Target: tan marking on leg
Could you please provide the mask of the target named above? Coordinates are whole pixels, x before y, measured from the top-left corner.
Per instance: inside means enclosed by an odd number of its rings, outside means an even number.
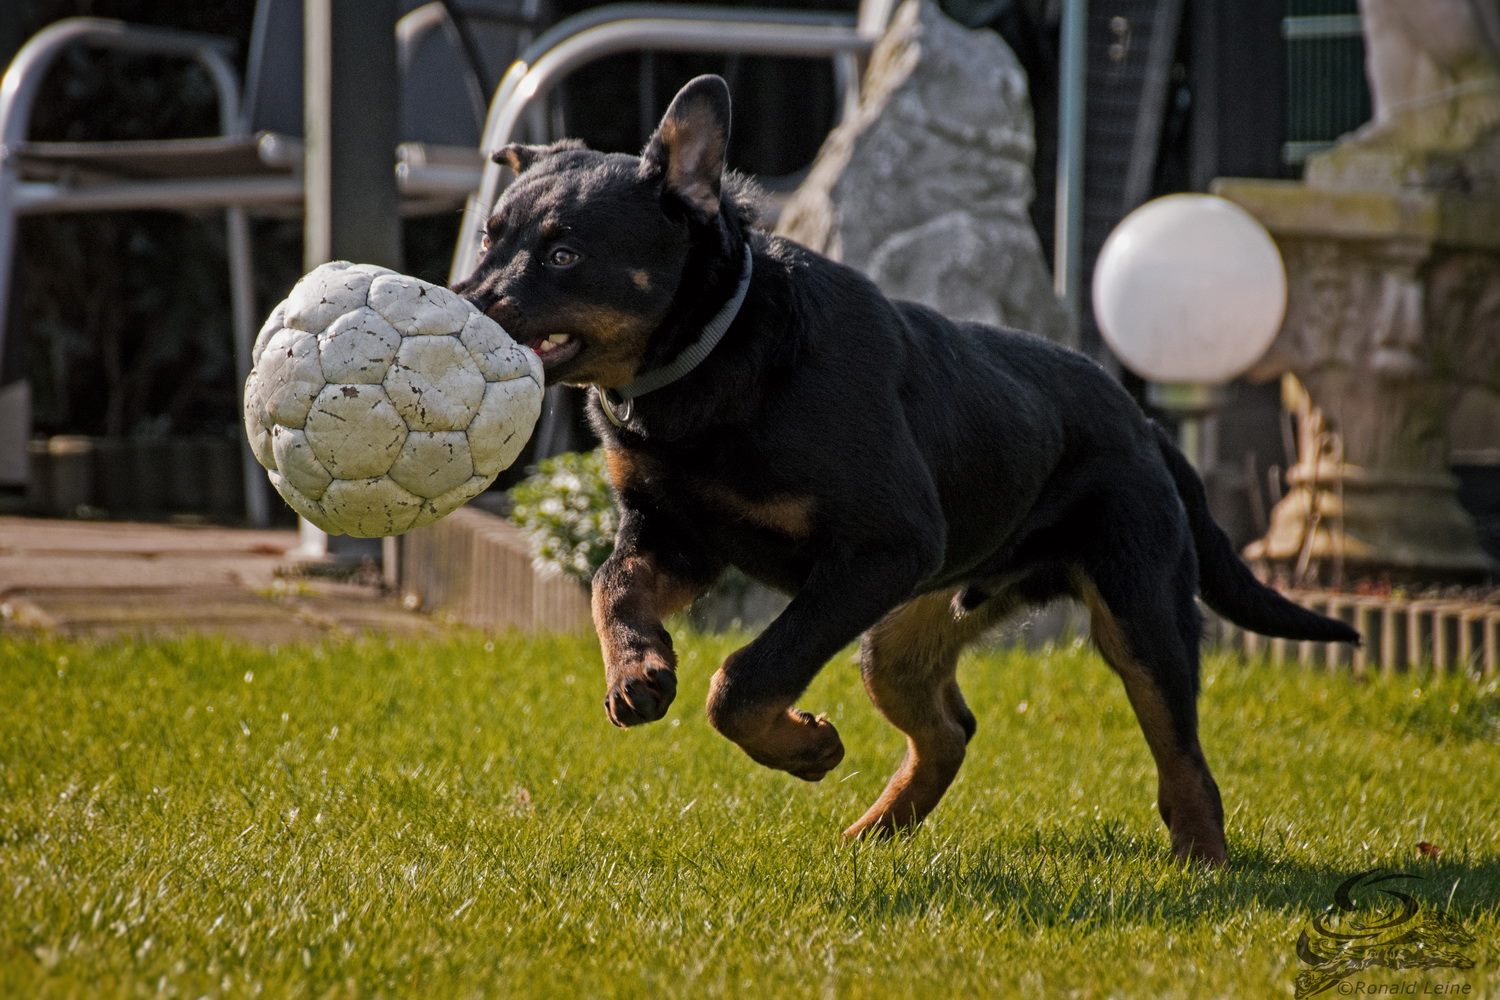
[[[597,574],[592,595],[592,610],[596,628],[608,647],[606,636],[619,631],[617,625],[636,632],[658,628],[665,617],[689,605],[705,588],[676,578],[663,571],[648,556],[638,555],[623,559],[610,574]],[[606,662],[610,650],[606,647]]]
[[[605,459],[608,478],[617,492],[622,492],[638,476],[636,458],[632,453],[622,448],[605,448]]]
[[[629,488],[641,488],[649,485],[653,479],[661,476],[663,471],[660,461],[639,450],[625,447],[606,447],[604,451],[607,475],[616,492],[623,492]]]
[[[1134,656],[1120,624],[1092,581],[1080,573],[1073,579],[1077,594],[1090,610],[1093,640],[1108,664],[1121,678],[1158,770],[1158,809],[1170,833],[1174,854],[1181,860],[1191,859],[1222,865],[1226,856],[1221,804],[1212,778],[1194,733],[1190,745],[1182,744],[1171,710],[1152,674]],[[1174,636],[1163,641],[1176,641]]]
[[[862,675],[871,700],[893,725],[907,735],[907,747],[900,765],[877,801],[843,834],[847,837],[887,836],[916,827],[939,802],[963,763],[972,720],[954,677],[961,650],[1011,609],[1003,599],[980,607],[956,622],[951,611],[955,590],[921,596],[892,611],[864,636],[861,653]]]
[[[676,658],[662,621],[667,615],[690,604],[705,586],[684,581],[661,570],[649,555],[637,554],[617,560],[612,558],[595,577],[592,589],[592,614],[601,649],[610,696],[605,703],[612,722],[618,725],[634,724],[632,713],[643,714],[647,719],[660,716],[675,695]]]

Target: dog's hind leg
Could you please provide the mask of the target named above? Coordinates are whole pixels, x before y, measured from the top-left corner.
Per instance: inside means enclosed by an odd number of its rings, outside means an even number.
[[[907,737],[907,747],[900,765],[877,802],[845,832],[845,837],[886,836],[916,826],[937,804],[957,774],[977,724],[958,687],[955,674],[960,652],[1006,609],[988,604],[955,621],[952,611],[955,593],[943,592],[918,597],[894,610],[862,636],[861,669],[866,690],[877,708]]]
[[[1199,617],[1191,595],[1191,573],[1168,575],[1154,569],[1144,572],[1136,562],[1133,580],[1097,570],[1091,575],[1076,573],[1073,586],[1091,613],[1093,639],[1106,661],[1123,680],[1126,692],[1151,751],[1158,771],[1158,809],[1170,833],[1175,856],[1217,864],[1225,862],[1222,800],[1199,743],[1196,707]]]

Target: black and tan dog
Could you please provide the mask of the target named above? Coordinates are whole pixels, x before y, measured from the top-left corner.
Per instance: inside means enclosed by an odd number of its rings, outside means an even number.
[[[844,750],[833,724],[793,707],[816,673],[842,647],[859,637],[865,686],[878,709],[909,738],[906,756],[882,796],[846,833],[887,833],[918,824],[953,782],[976,724],[954,680],[959,651],[1014,608],[1072,594],[1091,609],[1095,642],[1124,685],[1159,769],[1158,805],[1178,857],[1224,859],[1222,802],[1197,738],[1199,616],[1194,596],[1246,629],[1287,638],[1357,642],[1353,629],[1295,606],[1255,580],[1209,515],[1200,480],[1172,443],[1110,376],[1086,357],[1022,332],[951,321],[921,305],[889,300],[859,273],[755,228],[749,186],[724,171],[730,116],[728,88],[718,77],[698,77],[677,95],[641,157],[593,152],[572,141],[545,147],[509,146],[495,155],[519,175],[493,211],[476,271],[455,288],[542,356],[549,382],[596,387],[590,417],[603,440],[622,518],[616,550],[593,580],[593,609],[606,669],[608,718],[621,727],[661,719],[675,695],[675,656],[662,618],[692,602],[730,565],[793,596],[783,613],[715,673],[707,706],[710,722],[758,763],[816,781],[841,762]]]

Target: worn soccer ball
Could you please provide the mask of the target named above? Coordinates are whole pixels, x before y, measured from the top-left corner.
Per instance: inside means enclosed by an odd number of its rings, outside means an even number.
[[[363,537],[393,536],[439,519],[480,494],[518,456],[539,417],[543,391],[543,369],[535,353],[515,343],[500,326],[450,290],[376,266],[333,261],[310,272],[274,310],[256,340],[244,397],[244,420],[251,447],[277,491],[295,511],[325,531]]]

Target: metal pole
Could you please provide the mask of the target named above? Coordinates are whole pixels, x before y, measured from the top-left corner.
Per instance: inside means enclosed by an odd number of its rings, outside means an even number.
[[[226,210],[226,246],[230,275],[233,339],[237,387],[243,387],[251,369],[251,353],[256,334],[254,311],[254,283],[252,249],[249,221],[244,207],[236,205]],[[248,438],[243,433],[240,437],[241,469],[244,480],[243,491],[247,520],[254,527],[263,528],[269,525],[269,508],[265,475],[249,446]]]
[[[304,234],[304,264],[309,270],[331,259],[348,259],[397,268],[404,266],[394,164],[397,139],[396,0],[308,0],[306,5],[305,120],[306,224]]]
[[[305,151],[306,209],[304,236],[304,267],[308,271],[330,260],[345,259],[400,269],[404,265],[394,163],[398,129],[396,30],[398,0],[307,0],[305,7]],[[304,521],[301,525],[301,557],[332,555],[341,560],[379,559],[380,543],[374,540],[339,538],[330,541],[324,533]]]
[[[1213,413],[1225,403],[1226,391],[1220,386],[1193,384],[1152,382],[1147,385],[1147,399],[1154,406],[1173,415],[1178,425],[1177,441],[1179,449],[1201,475],[1212,467],[1216,459],[1217,439]]]
[[[1054,287],[1056,295],[1076,321],[1081,312],[1081,276],[1084,167],[1084,133],[1087,69],[1087,0],[1063,0],[1060,47],[1060,79],[1054,258]]]

